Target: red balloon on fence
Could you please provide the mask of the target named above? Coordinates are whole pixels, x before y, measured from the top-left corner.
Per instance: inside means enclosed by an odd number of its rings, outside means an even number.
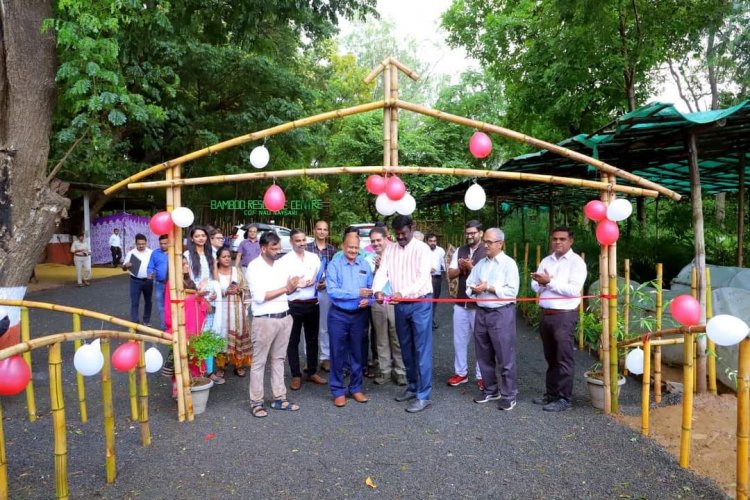
[[[386,185],[386,179],[379,175],[369,175],[366,181],[366,188],[368,192],[374,195],[379,195],[385,191]]]
[[[472,155],[480,159],[488,157],[492,150],[492,142],[489,136],[482,132],[477,131],[472,136],[469,142],[469,148]]]
[[[396,176],[391,176],[387,181],[385,189],[386,194],[390,200],[397,201],[401,199],[405,195],[406,191],[406,186],[400,178]]]
[[[702,309],[699,301],[690,295],[680,295],[673,300],[670,305],[670,311],[674,319],[681,324],[685,326],[691,326],[698,325],[701,320]]]
[[[617,241],[619,237],[619,228],[616,222],[611,221],[607,219],[605,219],[597,223],[596,232],[596,237],[598,242],[602,245],[611,245]]]
[[[154,234],[159,235],[168,234],[172,230],[173,226],[173,222],[172,217],[170,213],[165,211],[161,211],[152,216],[149,222],[149,226],[151,230]]]
[[[0,395],[5,396],[9,396],[17,394],[23,391],[26,387],[31,378],[31,370],[21,355],[15,355],[0,361]]]
[[[278,212],[284,207],[286,199],[283,191],[278,185],[272,184],[266,191],[264,195],[263,202],[266,209],[272,212]]]
[[[116,349],[112,355],[112,365],[117,371],[125,372],[135,368],[138,362],[140,355],[138,344],[130,341],[123,344]]]
[[[601,221],[606,218],[607,210],[607,205],[599,200],[590,200],[584,207],[584,213],[587,218],[593,221],[597,222]]]

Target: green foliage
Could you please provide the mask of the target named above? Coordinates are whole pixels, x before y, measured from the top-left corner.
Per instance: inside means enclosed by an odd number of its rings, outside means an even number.
[[[225,351],[227,342],[226,339],[209,330],[204,330],[198,335],[188,338],[188,355],[192,363],[198,364],[210,357],[214,357],[219,353]]]

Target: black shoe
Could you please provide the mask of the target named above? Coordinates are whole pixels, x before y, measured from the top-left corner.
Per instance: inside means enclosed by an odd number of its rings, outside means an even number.
[[[395,401],[400,402],[409,401],[407,400],[415,399],[416,397],[416,393],[412,392],[407,389],[401,393],[397,396],[395,397]]]
[[[543,410],[551,412],[560,412],[573,409],[572,401],[564,398],[560,398],[555,401],[553,401],[543,406]]]
[[[477,403],[481,404],[486,403],[492,401],[498,400],[502,397],[498,394],[488,395],[484,394],[479,397],[474,399],[474,402]]]
[[[554,396],[548,395],[550,394],[545,394],[541,397],[537,397],[532,400],[533,404],[542,405],[546,405],[557,400],[558,398]]]
[[[499,410],[508,411],[512,410],[516,405],[516,401],[515,399],[511,399],[501,398],[498,404],[498,408]]]

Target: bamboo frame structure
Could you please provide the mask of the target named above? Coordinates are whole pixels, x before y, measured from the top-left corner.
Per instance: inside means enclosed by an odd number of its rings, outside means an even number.
[[[113,398],[111,371],[110,346],[110,339],[105,337],[101,339],[100,346],[104,360],[104,364],[101,373],[102,400],[103,412],[103,419],[105,439],[105,475],[106,481],[109,485],[114,482],[116,478],[116,459],[115,436],[115,428]]]
[[[655,323],[655,329],[660,332],[662,325],[663,303],[663,267],[662,263],[656,263],[656,300]],[[654,399],[655,403],[660,403],[662,399],[661,384],[662,375],[661,368],[661,346],[657,345],[654,348]]]
[[[391,121],[391,126],[390,130],[391,138],[390,144],[391,150],[391,165],[399,165],[398,150],[398,138],[399,112],[398,107],[391,105],[391,111],[390,115]],[[394,65],[390,65],[390,76],[384,71],[384,78],[390,77],[391,82],[390,87],[390,103],[398,101],[398,67]]]
[[[138,417],[140,424],[142,447],[150,446],[151,442],[151,438],[149,418],[148,395],[149,397],[148,383],[145,358],[145,345],[144,341],[138,341],[139,349],[139,359],[137,367],[139,380],[139,413]]]
[[[85,424],[88,420],[85,387],[84,379],[82,374],[76,371],[76,377],[77,391],[79,403],[79,411],[81,422]],[[81,319],[79,314],[73,314],[73,332],[81,332]],[[74,340],[74,350],[77,351],[81,348],[83,342],[79,339]]]
[[[709,392],[714,395],[718,394],[716,374],[716,347],[714,342],[709,338],[707,342],[707,347],[708,351],[707,362],[708,388]],[[713,316],[712,294],[711,277],[710,267],[706,266],[705,287],[706,285],[706,322],[708,322]]]
[[[739,344],[738,365],[738,374],[736,438],[736,499],[746,500],[748,496],[748,454],[750,430],[750,339],[746,338]]]
[[[68,498],[69,494],[67,476],[67,440],[66,436],[67,430],[65,420],[62,373],[62,366],[61,343],[57,342],[50,346],[48,355],[51,410],[54,441],[55,489],[57,498]]]
[[[618,375],[619,371],[618,362],[617,335],[618,325],[618,296],[619,292],[618,288],[617,271],[617,243],[615,242],[607,247],[608,257],[608,266],[609,292],[610,298],[607,299],[609,308],[609,325],[610,347],[609,365],[610,369],[611,412],[615,414],[619,412],[619,394]],[[614,201],[616,196],[610,191],[608,193],[608,205]],[[610,181],[614,186],[616,183],[616,179],[610,176]]]
[[[602,330],[600,336],[600,346],[602,355],[603,375],[604,405],[604,411],[607,415],[611,413],[612,403],[612,391],[611,387],[612,383],[610,361],[611,352],[610,348],[609,317],[610,312],[607,300],[600,300],[601,310]],[[601,294],[607,296],[610,292],[610,285],[608,277],[609,263],[609,254],[607,246],[601,246],[600,253],[600,265],[599,269]],[[601,191],[601,201],[607,205],[609,204],[609,191]],[[608,182],[608,175],[601,172],[601,178],[604,183]]]
[[[35,422],[37,419],[37,413],[33,377],[27,385],[25,391],[27,405],[28,422]],[[27,307],[21,307],[21,340],[24,342],[30,340],[30,326],[29,311]],[[31,354],[27,352],[23,354],[23,358],[33,373],[32,361]]]

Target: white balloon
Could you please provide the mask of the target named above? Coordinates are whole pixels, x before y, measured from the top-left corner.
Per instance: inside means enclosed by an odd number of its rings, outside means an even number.
[[[411,215],[416,208],[416,201],[412,195],[407,192],[401,199],[395,202],[396,208],[396,212],[403,215]]]
[[[154,373],[160,370],[163,364],[163,357],[159,350],[155,347],[151,347],[146,351],[144,355],[145,359],[146,371],[149,373]]]
[[[101,371],[104,363],[104,359],[101,351],[90,344],[85,344],[76,350],[74,357],[74,366],[78,372],[85,376],[90,376],[95,375]]]
[[[632,205],[626,198],[617,198],[608,205],[606,215],[609,220],[617,222],[627,219],[632,213]]]
[[[255,148],[251,151],[250,158],[250,164],[257,169],[262,169],[268,164],[270,157],[269,151],[262,145]]]
[[[90,345],[97,350],[100,351],[101,347],[100,346],[101,339],[98,338],[94,340]]]
[[[386,193],[382,193],[376,197],[376,209],[381,215],[385,216],[389,216],[396,212],[396,203],[388,197]]]
[[[190,226],[194,221],[194,214],[189,208],[185,207],[178,207],[171,212],[171,214],[174,224],[182,228],[186,228]]]
[[[748,335],[749,331],[748,325],[741,319],[730,315],[717,315],[710,319],[706,326],[706,332],[709,338],[716,344],[722,346],[729,346],[737,344],[741,341]]]
[[[485,205],[486,201],[486,195],[484,190],[479,184],[473,183],[467,190],[465,194],[465,203],[468,209],[475,211],[479,210]]]
[[[632,373],[636,375],[641,375],[644,371],[644,352],[641,348],[637,348],[632,350],[627,354],[625,362],[626,368]]]

